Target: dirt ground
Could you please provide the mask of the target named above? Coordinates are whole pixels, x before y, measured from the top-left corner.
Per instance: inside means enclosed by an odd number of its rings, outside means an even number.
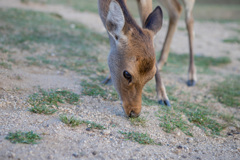
[[[195,126],[192,129],[193,137],[189,137],[177,129],[172,133],[166,133],[159,125],[159,121],[155,114],[158,110],[158,106],[143,106],[142,113],[148,113],[146,117],[147,123],[145,127],[132,125],[122,110],[120,101],[109,101],[99,97],[95,97],[81,95],[81,87],[80,83],[84,76],[68,70],[61,71],[54,68],[43,68],[36,66],[30,66],[19,63],[12,66],[12,70],[0,68],[0,159],[19,159],[23,160],[28,159],[136,159],[208,159],[237,160],[240,156],[240,134],[234,134],[230,136],[207,136],[202,129]],[[223,66],[211,68],[218,74],[210,75],[206,75],[202,74],[198,75],[198,85],[190,88],[186,86],[187,73],[183,73],[178,75],[170,74],[162,74],[164,83],[168,85],[174,84],[179,90],[183,90],[190,93],[190,101],[198,102],[198,100],[209,96],[209,87],[217,81],[219,81],[230,75],[240,75],[240,45],[237,43],[223,43],[222,40],[231,37],[236,37],[240,38],[240,34],[235,31],[240,29],[240,23],[233,23],[201,22],[195,21],[195,37],[194,48],[196,55],[201,55],[214,57],[229,56],[231,60],[230,64]],[[38,90],[38,86],[44,89],[57,88],[64,88],[80,94],[80,103],[77,105],[63,105],[58,112],[52,115],[45,115],[35,114],[28,111],[28,107],[32,107],[27,102],[28,96]],[[97,14],[86,12],[82,13],[67,7],[59,5],[44,5],[32,3],[24,4],[16,0],[0,0],[0,8],[17,8],[25,10],[31,10],[50,13],[56,13],[60,15],[65,19],[82,23],[96,32],[104,34],[105,30]],[[101,131],[97,130],[86,130],[87,126],[81,126],[73,128],[67,126],[59,120],[58,115],[62,113],[73,114],[81,118],[91,120],[103,125],[107,128]],[[27,131],[31,130],[42,135],[43,138],[40,143],[34,145],[20,144],[13,144],[4,138],[9,133],[18,130]],[[125,139],[118,131],[137,131],[143,133],[147,133],[156,141],[161,142],[162,146],[154,145],[143,145]],[[185,31],[179,31],[175,34],[171,48],[171,51],[177,54],[188,53],[188,42],[186,29]],[[155,42],[156,51],[160,52],[167,29],[167,18],[164,22],[163,28],[156,37]],[[219,103],[215,103],[211,107],[239,118],[240,108],[230,108],[224,107]],[[15,58],[20,61],[24,54],[20,51],[16,51]],[[185,28],[185,23],[181,20],[178,26],[180,28]],[[236,129],[234,127],[228,126],[225,132]],[[184,99],[184,94],[179,97]],[[4,55],[0,52],[0,56]],[[115,123],[115,127],[111,126]]]

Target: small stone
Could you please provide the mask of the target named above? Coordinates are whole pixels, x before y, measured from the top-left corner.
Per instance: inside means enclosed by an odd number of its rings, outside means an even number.
[[[180,156],[183,158],[187,158],[187,156],[185,155]]]
[[[179,136],[182,134],[179,132],[178,131],[176,135]]]
[[[187,143],[191,143],[195,140],[193,138],[187,138]]]
[[[82,157],[86,155],[86,153],[85,152],[81,152],[80,155],[80,157]]]
[[[182,149],[183,147],[180,145],[177,146],[178,149]]]
[[[91,128],[87,127],[89,128],[86,128],[86,131],[91,131]]]
[[[7,155],[8,158],[14,158],[15,156],[15,154],[11,152],[10,151]]]
[[[98,153],[95,151],[93,151],[92,154],[95,155]]]
[[[181,153],[181,150],[177,149],[173,150],[172,152],[178,155]]]
[[[73,153],[72,156],[74,156],[76,158],[80,157],[79,156],[77,153]]]
[[[102,133],[104,135],[109,135],[111,133],[110,130],[103,130]]]
[[[51,160],[52,158],[53,160],[53,156],[51,155],[50,154],[47,158]]]
[[[201,160],[201,158],[200,157],[196,157],[197,160]]]
[[[234,135],[230,132],[228,132],[227,134],[228,136],[232,136]]]
[[[42,119],[38,119],[37,122],[39,123],[43,123],[44,120]]]
[[[186,146],[183,147],[185,151],[189,152],[189,148]]]

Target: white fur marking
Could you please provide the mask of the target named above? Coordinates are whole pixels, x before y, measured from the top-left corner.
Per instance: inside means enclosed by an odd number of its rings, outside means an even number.
[[[124,16],[122,10],[120,6],[116,1],[112,1],[109,6],[109,11],[107,17],[107,23],[109,22],[116,26],[115,30],[109,30],[108,26],[107,25],[107,29],[110,35],[116,40],[114,36],[117,35],[115,36],[120,36],[121,34],[121,32],[124,26],[125,22]]]

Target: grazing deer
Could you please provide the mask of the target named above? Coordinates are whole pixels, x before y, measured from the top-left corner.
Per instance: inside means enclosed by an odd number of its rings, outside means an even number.
[[[126,4],[126,0],[98,0],[99,14],[108,33],[111,47],[108,59],[108,63],[110,71],[110,76],[105,80],[105,84],[111,79],[115,88],[117,91],[122,101],[123,108],[127,116],[136,117],[141,113],[142,93],[144,85],[155,76],[156,84],[157,98],[159,103],[171,106],[166,92],[165,87],[161,79],[158,69],[160,63],[156,64],[155,53],[153,43],[153,39],[157,32],[161,29],[163,16],[162,15],[162,11],[160,7],[156,7],[154,11],[152,11],[152,0],[137,0],[142,21],[143,28],[139,27],[128,11]],[[170,46],[170,43],[164,43]],[[171,33],[174,32],[175,28]]]

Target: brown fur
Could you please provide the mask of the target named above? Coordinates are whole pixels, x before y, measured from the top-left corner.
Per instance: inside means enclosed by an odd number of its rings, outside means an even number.
[[[180,3],[176,0],[159,0],[167,10],[170,18],[168,32],[165,40],[160,59],[158,61],[157,67],[155,67],[155,57],[153,43],[153,36],[160,30],[162,23],[162,12],[160,7],[157,7],[152,13],[152,0],[137,0],[143,28],[139,27],[128,11],[126,4],[126,0],[98,0],[99,8],[99,14],[106,29],[107,29],[110,41],[111,49],[108,59],[108,63],[111,75],[107,78],[107,82],[111,78],[116,89],[123,103],[124,112],[129,116],[138,116],[141,110],[141,102],[142,90],[145,84],[155,75],[157,96],[159,103],[163,102],[168,105],[170,105],[165,89],[164,85],[161,79],[159,71],[167,60],[170,48],[170,46],[182,9]],[[196,81],[196,71],[193,57],[193,20],[192,11],[195,0],[182,0],[185,7],[186,23],[188,31],[190,51],[189,80],[192,81]],[[127,80],[122,74],[126,71],[132,75],[131,81]]]
[[[139,27],[128,11],[125,0],[99,0],[99,14],[102,20],[104,25],[108,32],[110,41],[111,49],[108,59],[108,62],[112,80],[115,87],[120,96],[125,113],[129,116],[138,116],[141,110],[142,94],[142,90],[145,84],[151,79],[152,79],[156,72],[155,56],[153,44],[153,37],[156,32],[161,28],[160,24],[162,23],[162,12],[160,8],[156,9],[152,17],[150,17],[145,28]],[[130,83],[123,75],[124,70],[128,72],[133,76]],[[122,14],[124,18],[124,24],[120,33],[117,28],[121,27],[122,21]],[[115,22],[113,15],[118,19],[120,19],[120,22]],[[115,8],[110,11],[110,4],[112,4]]]

